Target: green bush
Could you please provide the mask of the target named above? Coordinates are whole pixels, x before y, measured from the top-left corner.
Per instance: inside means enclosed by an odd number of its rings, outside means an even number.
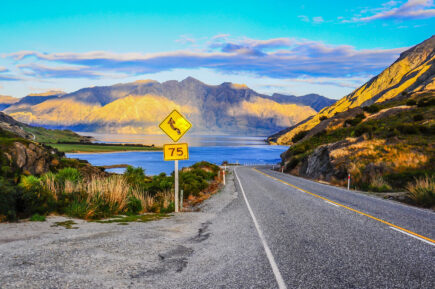
[[[69,167],[59,170],[55,175],[55,179],[57,183],[63,184],[66,182],[64,181],[69,181],[73,183],[78,183],[82,178],[81,174],[80,173],[76,168]]]
[[[328,119],[328,117],[324,115],[319,118],[320,121],[324,121],[324,120]]]
[[[412,100],[408,100],[406,103],[406,105],[411,106],[416,105],[417,104],[415,100],[411,99]]]
[[[432,99],[423,98],[425,99],[422,99],[417,102],[417,106],[420,107],[425,107],[435,105],[435,98],[430,98]]]
[[[298,164],[299,163],[299,159],[298,158],[294,158],[294,156],[287,165],[286,168],[287,170],[291,170],[295,168]]]
[[[416,126],[407,124],[402,124],[397,126],[397,130],[404,134],[417,134],[419,132]]]
[[[124,178],[126,179],[127,183],[131,185],[140,186],[144,184],[145,178],[145,173],[144,169],[140,167],[136,167],[128,166],[125,172],[124,173]]]
[[[293,136],[292,141],[294,143],[298,142],[298,141],[303,139],[308,133],[308,131],[301,131],[297,133]]]
[[[18,201],[18,210],[22,212],[27,216],[35,213],[44,214],[54,211],[56,207],[56,202],[52,194],[44,190],[40,179],[34,176],[30,175],[31,176],[23,176],[19,185],[22,189],[22,191]]]
[[[168,205],[167,209],[166,207],[165,209],[162,205],[160,209],[160,213],[170,213],[175,211],[175,204],[176,203],[172,202]]]
[[[416,121],[422,121],[424,118],[424,116],[420,114],[417,114],[413,116],[413,120]]]
[[[92,216],[88,216],[93,219],[99,219],[108,217],[112,216],[117,213],[117,207],[115,203],[113,207],[112,208],[112,204],[105,198],[101,195],[95,195],[90,201],[88,205],[88,210],[89,208],[92,212]]]
[[[380,111],[380,109],[379,105],[375,104],[372,104],[372,105],[364,107],[363,108],[364,111],[374,114],[372,113],[376,113]]]
[[[65,209],[65,214],[70,217],[83,218],[85,218],[86,215],[88,210],[88,205],[86,201],[80,201],[82,202],[76,201],[72,201]]]
[[[183,189],[185,198],[186,198],[190,195],[192,195],[197,196],[200,192],[208,187],[208,183],[204,177],[195,173],[198,173],[194,171],[190,171],[188,172],[182,172],[180,175],[180,189]]]
[[[137,214],[141,212],[143,208],[142,205],[141,201],[137,198],[131,195],[128,200],[127,207],[127,212],[125,213],[132,214]]]
[[[358,137],[366,133],[370,135],[368,136],[372,136],[373,132],[373,127],[370,125],[362,125],[358,127],[357,127],[354,132],[356,132],[353,134],[357,137]]]
[[[0,223],[4,219],[9,221],[13,221],[17,219],[17,200],[21,192],[21,188],[10,182],[6,179],[0,176]]]
[[[33,215],[32,215],[29,220],[31,221],[35,221],[40,222],[46,221],[46,217],[43,215],[41,215],[37,213]]]

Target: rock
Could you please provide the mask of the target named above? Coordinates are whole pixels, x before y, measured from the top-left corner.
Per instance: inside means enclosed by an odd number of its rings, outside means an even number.
[[[46,172],[50,169],[50,165],[54,159],[58,157],[59,153],[53,149],[49,149],[35,143],[29,143],[16,141],[9,147],[8,151],[5,155],[14,165],[16,167],[23,171],[27,171],[32,174],[40,175]]]

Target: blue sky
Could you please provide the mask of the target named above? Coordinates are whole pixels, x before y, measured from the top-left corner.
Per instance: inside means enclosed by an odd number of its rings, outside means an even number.
[[[243,83],[260,92],[267,93],[277,92],[299,95],[314,92],[338,99],[350,92],[393,62],[403,50],[432,36],[435,26],[435,7],[432,0],[385,1],[180,1],[3,1],[0,12],[0,94],[21,97],[31,92],[42,92],[53,88],[70,92],[87,86],[112,84],[150,78],[162,81],[173,79],[181,80],[190,75],[210,84],[218,84],[225,81]]]

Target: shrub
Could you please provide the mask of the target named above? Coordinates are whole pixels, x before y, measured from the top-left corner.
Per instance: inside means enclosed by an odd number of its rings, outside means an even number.
[[[87,214],[88,210],[88,204],[85,202],[87,201],[74,201],[68,205],[65,209],[65,214],[70,217],[83,218],[85,218]]]
[[[428,177],[427,175],[423,178],[416,178],[414,182],[408,184],[406,188],[408,191],[408,196],[417,204],[426,207],[430,207],[435,206],[435,181],[434,177]]]
[[[11,183],[3,177],[0,177],[0,223],[2,220],[13,221],[17,219],[17,200],[21,192],[20,193],[21,188]]]
[[[401,133],[406,134],[417,134],[419,132],[417,128],[413,125],[405,124],[400,124],[402,125],[398,125],[397,128]]]
[[[81,174],[80,173],[76,168],[68,167],[60,170],[55,174],[55,178],[56,182],[60,183],[64,183],[67,181],[69,181],[75,184],[79,182],[82,178]]]
[[[324,129],[318,132],[313,136],[318,137],[319,137],[323,136],[327,134],[327,131]]]
[[[26,215],[30,215],[35,213],[44,214],[49,212],[54,211],[56,205],[55,200],[52,194],[44,190],[40,179],[34,176],[30,175],[31,176],[23,176],[19,185],[23,189],[18,202],[18,210],[22,212]]]
[[[132,185],[139,186],[144,184],[145,176],[145,172],[142,167],[137,167],[135,168],[129,165],[124,173],[124,177],[128,184]]]
[[[372,104],[372,105],[364,107],[363,108],[364,111],[371,113],[376,113],[380,111],[380,107],[376,104]]]
[[[287,164],[286,168],[287,170],[291,170],[295,168],[298,164],[299,163],[299,159],[297,158],[292,158],[288,164]]]
[[[358,137],[368,132],[369,136],[372,136],[373,131],[373,127],[369,125],[363,125],[358,127],[357,127],[354,134],[357,138]]]
[[[319,118],[320,121],[324,121],[324,120],[328,119],[328,117],[324,115]]]
[[[308,131],[301,131],[297,133],[293,136],[292,141],[294,143],[298,142],[298,141],[303,139],[308,133]]]
[[[416,105],[417,104],[415,100],[411,99],[412,100],[408,100],[406,103],[406,105],[411,106]]]
[[[417,114],[413,116],[413,120],[416,121],[422,121],[424,118],[424,116],[420,114]]]
[[[392,187],[381,177],[383,176],[379,176],[372,179],[369,186],[369,190],[376,192],[382,192],[391,191],[392,189]]]
[[[180,189],[184,189],[184,194],[186,198],[190,195],[198,196],[199,193],[203,190],[208,187],[208,183],[205,179],[205,178],[198,174],[197,175],[198,171],[191,171],[187,172],[182,172],[180,175]]]
[[[432,99],[423,98],[425,99],[422,99],[417,102],[417,106],[420,107],[425,107],[435,105],[435,98],[430,98]]]
[[[130,195],[128,199],[127,208],[126,213],[131,214],[137,214],[141,212],[143,208],[142,205],[141,200],[132,195]]]
[[[36,221],[41,222],[46,221],[46,217],[43,215],[41,215],[37,213],[33,215],[32,215],[29,220],[32,221]]]

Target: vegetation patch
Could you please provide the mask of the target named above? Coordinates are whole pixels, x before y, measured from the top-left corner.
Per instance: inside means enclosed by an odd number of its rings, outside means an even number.
[[[105,152],[128,151],[161,151],[162,149],[158,147],[151,146],[135,145],[123,145],[101,144],[92,144],[70,143],[48,143],[48,145],[62,152],[67,153],[90,153]]]
[[[164,213],[148,213],[150,214],[137,215],[121,216],[117,216],[110,218],[112,219],[104,220],[99,220],[95,222],[102,223],[111,223],[126,224],[132,222],[147,222],[151,221],[158,220],[170,217],[171,215]]]
[[[68,220],[66,221],[60,222],[56,222],[52,225],[50,226],[53,227],[64,227],[66,229],[78,229],[78,227],[74,227],[72,226],[78,224],[76,223],[72,220]]]
[[[29,220],[29,221],[33,221],[42,222],[46,221],[46,217],[43,215],[35,214],[31,216]]]

